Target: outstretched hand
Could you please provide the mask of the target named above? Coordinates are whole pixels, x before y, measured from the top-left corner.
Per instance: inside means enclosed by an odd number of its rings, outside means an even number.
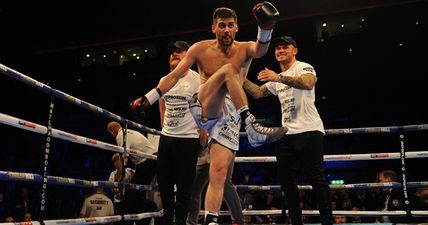
[[[258,77],[257,75],[258,80],[265,82],[271,81],[274,82],[278,81],[278,74],[274,71],[267,68],[265,68],[265,69],[259,72]]]

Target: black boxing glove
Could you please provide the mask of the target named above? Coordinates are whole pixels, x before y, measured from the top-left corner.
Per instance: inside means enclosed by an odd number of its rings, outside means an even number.
[[[270,42],[273,29],[280,15],[278,11],[270,2],[265,1],[261,3],[257,3],[253,8],[252,12],[257,22],[259,28],[257,38],[258,39],[260,43],[266,43]]]
[[[135,100],[130,104],[131,108],[131,112],[132,111],[136,113],[145,114],[145,110],[147,109],[162,96],[162,93],[160,89],[158,88],[154,89],[153,89],[150,91],[145,95]]]

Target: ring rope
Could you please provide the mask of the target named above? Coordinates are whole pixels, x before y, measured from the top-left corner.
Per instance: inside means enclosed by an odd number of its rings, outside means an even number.
[[[348,161],[369,160],[373,160],[396,159],[400,159],[400,153],[391,152],[389,153],[378,153],[356,154],[328,155],[324,155],[324,161]],[[235,163],[257,163],[272,162],[276,162],[276,156],[254,156],[252,157],[235,157]],[[428,158],[428,151],[410,151],[406,153],[406,158]]]
[[[119,182],[99,181],[93,181],[71,178],[55,176],[47,176],[47,182],[50,184],[63,186],[82,187],[86,188],[103,187],[120,187],[121,184]],[[43,180],[42,176],[38,174],[26,173],[7,171],[0,171],[0,180],[5,181],[15,181],[30,182],[39,183]],[[141,190],[156,190],[150,185],[144,185],[129,183],[125,183],[126,189]]]
[[[379,133],[388,133],[407,132],[420,131],[424,130],[428,130],[428,124],[419,124],[417,125],[412,125],[396,126],[374,127],[349,128],[339,129],[325,129],[326,135],[350,134],[358,134]]]
[[[107,150],[120,153],[124,153],[123,147],[104,142],[86,137],[77,135],[53,128],[52,129],[52,137],[76,143],[100,148],[101,149]],[[0,123],[12,126],[17,128],[26,130],[41,134],[47,134],[47,129],[45,126],[35,123],[27,121],[14,117],[1,113],[0,114]],[[127,152],[132,155],[140,156],[148,159],[152,159],[156,160],[157,156],[155,155],[144,153],[140,151],[135,151],[137,150],[127,148]]]
[[[345,184],[341,184],[329,185],[331,189],[364,189],[387,188],[403,188],[403,184],[396,182],[388,182],[386,183],[367,183]],[[235,185],[236,189],[240,191],[244,191],[248,190],[253,191],[281,191],[280,185]],[[424,187],[428,187],[428,181],[420,181],[418,182],[407,182],[407,187],[410,188]],[[312,185],[298,185],[298,190],[312,190]]]
[[[43,224],[50,225],[61,225],[68,224],[81,225],[100,224],[116,222],[122,221],[122,216],[118,215],[113,216],[99,217],[82,218],[72,219],[50,220],[45,220]],[[406,211],[360,211],[338,210],[333,211],[333,215],[337,216],[338,215],[355,217],[358,216],[370,217],[387,216],[392,216],[396,217],[406,215]],[[143,219],[144,218],[159,217],[163,216],[161,212],[149,212],[151,213],[131,214],[127,214],[123,216],[124,221],[131,221]],[[282,215],[282,210],[243,210],[243,215]],[[23,225],[41,225],[41,223],[36,221],[27,222],[15,223],[12,222],[8,223],[0,223],[0,225],[14,225],[18,224]],[[309,216],[315,216],[319,215],[319,210],[302,210],[302,215]],[[428,215],[428,211],[416,210],[412,211],[412,216],[418,216],[423,217]],[[230,215],[230,211],[220,211],[219,214],[221,216]],[[206,211],[200,211],[200,214],[203,215]],[[375,223],[378,224],[392,224],[390,223]]]
[[[37,221],[25,222],[20,222],[16,223],[14,222],[4,223],[0,223],[0,225],[44,225],[42,224],[49,225],[62,225],[67,224],[80,225],[99,224],[103,224],[117,222],[124,220],[127,221],[134,221],[144,219],[146,218],[159,217],[163,216],[161,212],[147,212],[149,213],[132,214],[118,215],[99,217],[78,218],[74,219],[47,220],[43,220],[43,224]]]
[[[408,132],[412,132],[419,131],[428,130],[428,124],[418,124],[414,125],[395,126],[373,127],[367,127],[353,128],[331,129],[325,129],[325,135],[334,135],[355,134],[359,134],[380,133],[389,133]],[[247,136],[245,132],[240,132],[240,137],[245,137]]]
[[[406,211],[402,210],[392,211],[363,211],[341,210],[333,210],[333,216],[349,216],[353,217],[357,216],[372,217],[387,216],[398,217],[406,215]],[[278,215],[282,215],[282,210],[278,209],[269,209],[267,210],[242,210],[242,214],[248,216],[259,216]],[[424,217],[428,216],[428,211],[424,210],[412,210],[412,215],[419,217]],[[302,215],[307,216],[318,216],[320,211],[316,210],[302,210]],[[231,215],[230,211],[223,210],[219,212],[219,216],[227,216]],[[206,211],[202,210],[198,213],[201,215],[204,215]],[[284,211],[288,214],[288,209]]]
[[[90,146],[97,147],[106,150],[122,153],[124,152],[122,147],[82,136],[73,134],[53,128],[52,131],[52,136],[56,138]],[[324,161],[345,161],[368,160],[398,159],[400,158],[400,153],[368,153],[364,154],[348,154],[328,155],[324,155]],[[46,134],[47,130],[45,126],[23,120],[1,113],[0,114],[0,122],[7,125],[22,129],[31,131],[42,134]],[[253,163],[276,162],[276,157],[272,156],[257,156],[253,157],[235,157],[235,163]],[[406,158],[428,158],[428,151],[412,151],[406,153]],[[127,150],[131,155],[135,155],[150,159],[157,159],[157,156],[130,149]]]
[[[124,152],[122,147],[93,139],[73,134],[53,128],[52,131],[52,136],[56,138],[90,146],[95,146],[102,149],[122,153]],[[400,159],[400,153],[377,153],[355,154],[324,155],[324,161],[346,161],[369,160],[398,159]],[[46,134],[47,130],[46,127],[32,122],[27,121],[1,113],[0,114],[0,122],[4,124],[42,134]],[[253,163],[276,162],[276,157],[272,156],[257,156],[253,157],[236,157],[234,162],[241,163]],[[428,158],[428,151],[412,151],[406,153],[406,158]],[[157,159],[157,156],[130,149],[127,150],[131,155],[135,155],[150,159]]]
[[[73,134],[53,128],[52,131],[52,136],[60,139],[95,147],[95,146],[106,150],[123,153],[123,148],[119,146],[114,145],[93,139]],[[365,154],[351,154],[329,155],[324,155],[324,161],[344,161],[367,160],[400,159],[400,153],[367,153]],[[23,120],[0,113],[0,122],[8,125],[42,134],[47,133],[46,127],[41,125]],[[253,157],[235,157],[235,163],[253,163],[276,162],[276,157],[272,156],[257,156]],[[424,158],[428,157],[428,151],[414,151],[406,153],[406,158]],[[157,156],[130,149],[127,151],[133,155],[137,155],[146,158],[153,159],[157,159]]]
[[[406,211],[360,211],[340,210],[334,210],[332,215],[355,216],[373,217],[386,216],[394,216],[398,217],[406,215]],[[282,215],[282,210],[243,210],[243,215]],[[413,216],[423,217],[428,215],[428,211],[424,210],[413,210],[411,212]],[[309,216],[315,216],[319,215],[319,210],[302,210],[302,215]],[[223,216],[226,215],[231,215],[229,211],[219,211],[219,215]],[[201,211],[201,214],[205,212],[206,211]],[[288,210],[285,211],[288,212]]]
[[[147,127],[124,118],[109,111],[97,106],[77,98],[58,90],[54,89],[47,85],[34,79],[19,72],[0,63],[0,71],[4,74],[11,78],[24,83],[41,91],[44,93],[49,94],[52,92],[54,96],[60,99],[73,104],[79,107],[104,116],[116,121],[120,121],[121,124],[126,123],[133,128],[141,131],[150,133],[155,134],[160,134],[160,132],[155,129]]]
[[[95,187],[120,187],[120,182],[98,181],[93,181],[78,179],[55,176],[48,176],[48,183],[55,185],[78,187],[92,188]],[[329,185],[331,189],[364,189],[387,188],[403,188],[402,184],[398,182],[388,182],[386,183],[361,183],[351,184],[333,185]],[[37,174],[6,171],[0,171],[0,180],[7,181],[13,181],[34,182],[38,183],[42,181],[42,176]],[[280,185],[235,185],[238,191],[244,191],[249,190],[252,191],[281,191]],[[142,185],[130,183],[125,183],[126,187],[136,190],[156,190],[158,189],[150,185]],[[409,188],[428,187],[428,181],[420,181],[416,182],[407,182],[407,187]],[[312,185],[298,185],[299,190],[312,190]]]
[[[407,215],[407,211],[333,211],[333,215],[356,216],[402,216]],[[119,185],[119,182],[89,181],[59,177],[50,177],[49,182],[54,181],[56,182],[51,184],[69,184],[66,186],[76,186],[79,181],[86,184],[85,187],[92,187],[106,185]],[[62,220],[47,220],[43,222],[46,224],[60,224],[65,221],[74,221],[73,224],[90,224],[105,223],[106,221],[110,221],[109,218],[115,218],[120,220],[122,216],[113,216],[111,217],[105,217],[80,219]],[[7,177],[11,180],[27,181],[30,180],[36,182],[42,179],[40,175],[25,173],[21,173],[0,171],[0,180],[6,180],[5,177]],[[361,188],[400,187],[400,183],[391,183],[373,183],[359,184],[337,185],[331,185],[331,187],[338,186],[352,188],[352,187]],[[243,215],[281,215],[281,210],[244,210]],[[124,215],[124,220],[137,220],[139,219],[157,216],[161,216],[161,212],[152,212],[148,213]],[[408,187],[416,187],[427,186],[428,182],[409,182]],[[419,211],[411,211],[412,216],[424,216],[428,215],[428,211]],[[303,215],[318,215],[320,211],[316,210],[303,210]],[[279,186],[265,186],[260,190],[273,190],[275,189],[280,190]],[[219,215],[230,215],[229,211],[221,211]],[[237,185],[236,188],[242,188],[242,185]],[[5,225],[9,223],[0,223],[1,225]],[[310,186],[308,185],[301,185],[298,187],[305,186]],[[258,190],[255,188],[251,188],[251,190]],[[36,225],[41,223],[32,223]],[[252,187],[250,185],[246,187]]]

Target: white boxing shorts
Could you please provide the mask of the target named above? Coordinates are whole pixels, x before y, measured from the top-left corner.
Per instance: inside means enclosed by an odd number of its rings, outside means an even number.
[[[218,122],[214,125],[209,133],[210,137],[220,144],[232,150],[237,151],[239,150],[239,134],[241,123],[240,116],[232,102],[230,97],[231,96],[227,95],[224,103],[222,116],[218,120]]]

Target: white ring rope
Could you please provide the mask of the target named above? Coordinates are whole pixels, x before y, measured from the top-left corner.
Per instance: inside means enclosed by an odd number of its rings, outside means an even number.
[[[95,217],[81,218],[71,219],[49,220],[45,220],[42,222],[46,225],[63,225],[67,224],[80,225],[99,224],[103,224],[117,222],[122,221],[122,215],[112,215],[114,216]],[[163,216],[161,212],[148,212],[150,213],[130,214],[124,214],[123,219],[126,221],[134,221],[144,219],[146,218],[159,217]],[[8,223],[0,223],[0,225],[43,225],[37,221],[30,221],[32,222]]]
[[[428,124],[419,124],[417,125],[393,126],[377,127],[369,127],[353,128],[331,129],[326,129],[325,131],[327,136],[328,135],[352,134],[381,133],[394,133],[402,131],[413,131],[428,130]]]
[[[81,218],[73,219],[51,220],[47,220],[43,221],[45,225],[59,225],[70,224],[79,225],[102,224],[116,222],[121,221],[122,217],[119,215],[113,215],[115,216],[99,217]],[[397,217],[406,215],[406,211],[360,211],[338,210],[333,211],[333,215],[338,216],[338,215],[356,217],[361,216],[368,217],[391,216]],[[131,221],[140,220],[145,218],[158,217],[162,216],[162,212],[149,212],[151,213],[131,214],[127,214],[123,216],[125,221]],[[282,210],[243,210],[243,215],[282,215]],[[30,222],[12,223],[0,223],[0,225],[43,225],[39,222],[35,221]],[[302,210],[302,215],[309,216],[315,216],[319,215],[319,210]],[[428,211],[415,210],[411,212],[413,216],[423,217],[428,215]],[[219,214],[220,216],[230,215],[230,211],[220,211]],[[203,215],[206,211],[201,211],[200,214]],[[389,223],[375,223],[378,224],[391,224]],[[373,224],[371,223],[365,223],[368,224]]]
[[[73,134],[53,128],[52,131],[52,136],[63,140],[67,140],[72,142],[86,145],[100,148],[106,150],[123,153],[124,151],[122,147],[93,139]],[[346,161],[369,160],[398,159],[400,158],[400,153],[369,153],[365,154],[352,154],[330,155],[324,155],[324,161]],[[0,122],[7,125],[41,134],[46,134],[47,128],[44,126],[31,122],[23,120],[1,113],[0,114]],[[272,156],[257,156],[253,157],[235,157],[235,163],[255,163],[276,162],[276,157]],[[412,151],[410,152],[406,152],[406,158],[428,158],[428,151]],[[130,149],[126,149],[130,154],[150,159],[157,159],[157,156]]]
[[[345,184],[333,184],[329,185],[331,189],[363,189],[386,188],[402,188],[402,184],[397,182],[387,182],[385,183],[367,183]],[[234,185],[239,190],[264,191],[281,191],[280,185]],[[421,181],[417,182],[407,182],[408,187],[414,188],[419,187],[428,187],[428,181]],[[298,190],[312,190],[312,185],[298,185]]]
[[[386,216],[396,216],[398,217],[407,215],[405,211],[360,211],[340,210],[334,210],[332,215],[355,216],[373,217]],[[246,215],[280,215],[282,214],[282,210],[243,210],[243,214]],[[311,216],[315,216],[319,215],[319,211],[317,210],[302,210],[302,215]],[[411,215],[416,216],[426,216],[428,215],[428,211],[422,210],[415,210],[410,212],[413,214]],[[221,211],[220,210],[219,215],[231,215],[229,211]],[[200,211],[202,212],[200,213],[204,212],[206,211]],[[288,212],[288,210],[285,211]]]
[[[363,216],[368,217],[389,216],[405,216],[407,211],[362,211],[340,210],[334,210],[332,215],[351,216]],[[278,209],[276,210],[242,210],[243,215],[249,215],[253,216],[258,215],[281,215],[283,211]],[[302,210],[302,215],[307,216],[318,216],[320,211],[316,210]],[[424,216],[424,217],[428,215],[428,211],[420,210],[411,211],[413,216]],[[220,211],[219,214],[223,216],[230,215],[230,211]],[[288,210],[285,211],[288,212]]]
[[[53,128],[52,129],[52,136],[56,138],[76,143],[94,147],[98,147],[98,148],[115,152],[124,153],[123,147],[111,144],[82,136],[77,135]],[[47,128],[39,124],[27,121],[14,117],[1,113],[0,114],[0,123],[12,126],[18,128],[30,131],[41,134],[47,134]],[[141,157],[149,159],[157,159],[156,155],[149,154],[139,151],[133,149],[127,148],[127,153]]]

